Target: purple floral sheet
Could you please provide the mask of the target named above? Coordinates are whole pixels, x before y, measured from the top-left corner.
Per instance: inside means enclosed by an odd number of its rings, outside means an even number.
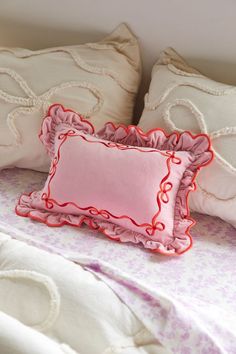
[[[189,354],[197,353],[201,354],[236,353],[236,229],[219,219],[197,214],[193,215],[198,224],[192,229],[193,242],[193,248],[182,256],[168,257],[151,253],[141,247],[130,244],[122,244],[114,242],[106,238],[101,234],[86,228],[76,228],[69,226],[58,228],[51,228],[26,218],[16,216],[14,209],[17,200],[21,193],[41,188],[47,175],[37,172],[15,169],[0,171],[0,231],[13,237],[49,251],[57,253],[84,266],[105,281],[133,311],[156,337],[162,345],[174,353]]]

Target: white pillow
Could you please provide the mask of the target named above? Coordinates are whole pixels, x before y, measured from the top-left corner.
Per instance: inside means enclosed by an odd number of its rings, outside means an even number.
[[[89,43],[81,45],[53,48],[35,51],[17,48],[6,48],[0,47],[0,168],[15,167],[29,168],[41,171],[48,171],[49,161],[44,148],[38,138],[41,122],[51,104],[58,102],[84,115],[96,128],[100,128],[107,120],[122,123],[129,124],[132,117],[134,103],[140,80],[141,73],[140,54],[137,40],[125,24],[121,24],[110,36],[97,43]]]
[[[153,68],[152,74],[152,78],[149,91],[145,98],[145,107],[139,125],[142,129],[147,130],[157,127],[163,128],[169,132],[176,131],[189,130],[195,133],[206,133],[210,136],[215,154],[214,160],[209,167],[202,170],[199,174],[196,182],[198,190],[190,196],[190,205],[193,210],[203,213],[219,217],[227,221],[236,227],[236,105],[236,87],[231,86],[211,80],[192,68],[172,49],[170,47],[162,53],[160,58]]]

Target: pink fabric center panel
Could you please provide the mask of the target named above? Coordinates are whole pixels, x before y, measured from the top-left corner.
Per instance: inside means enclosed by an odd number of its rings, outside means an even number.
[[[47,183],[42,192],[40,207],[50,209],[56,212],[68,213],[76,215],[83,214],[114,222],[135,231],[143,234],[155,236],[159,231],[163,231],[163,237],[168,237],[173,231],[174,205],[179,183],[175,182],[181,180],[183,173],[191,160],[191,154],[187,152],[179,152],[173,153],[154,149],[126,146],[98,139],[91,136],[66,129],[56,135],[56,146],[57,154],[54,159]]]

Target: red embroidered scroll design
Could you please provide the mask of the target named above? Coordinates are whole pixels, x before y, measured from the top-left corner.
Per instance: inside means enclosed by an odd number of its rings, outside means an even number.
[[[165,231],[165,224],[158,220],[162,207],[162,203],[167,204],[169,201],[169,197],[168,193],[172,190],[173,186],[171,182],[168,181],[171,171],[171,163],[176,164],[181,164],[181,159],[175,155],[175,151],[162,151],[155,149],[143,149],[133,146],[128,146],[108,141],[94,140],[88,139],[90,138],[71,129],[65,133],[61,133],[57,139],[61,141],[51,165],[49,176],[50,176],[47,187],[47,191],[42,194],[41,198],[45,203],[46,209],[53,209],[54,205],[61,207],[65,207],[70,204],[79,210],[88,212],[92,216],[100,216],[108,221],[111,217],[115,219],[127,219],[136,226],[141,228],[145,228],[146,233],[150,236],[154,235],[156,231]],[[142,153],[158,153],[167,158],[166,160],[167,174],[163,178],[160,183],[156,198],[158,209],[151,221],[151,223],[145,223],[139,224],[132,218],[126,215],[116,216],[106,210],[99,210],[92,206],[82,207],[73,202],[58,203],[55,199],[51,198],[51,190],[50,185],[56,173],[58,164],[61,156],[61,149],[66,140],[72,137],[78,137],[90,143],[101,144],[109,148],[116,148],[120,150],[136,150]]]

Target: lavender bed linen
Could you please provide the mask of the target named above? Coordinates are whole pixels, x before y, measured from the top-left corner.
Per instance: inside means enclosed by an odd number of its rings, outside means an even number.
[[[61,255],[80,264],[95,273],[113,289],[120,297],[135,313],[163,345],[174,353],[189,354],[203,354],[236,353],[236,229],[219,219],[201,215],[193,214],[198,224],[192,229],[193,243],[193,248],[187,253],[181,256],[169,257],[151,253],[139,246],[131,244],[123,244],[110,241],[101,234],[86,228],[79,229],[68,226],[57,228],[51,228],[29,219],[16,216],[14,209],[17,199],[21,193],[41,188],[47,175],[37,172],[13,169],[0,172],[0,231],[6,233],[12,237]]]

